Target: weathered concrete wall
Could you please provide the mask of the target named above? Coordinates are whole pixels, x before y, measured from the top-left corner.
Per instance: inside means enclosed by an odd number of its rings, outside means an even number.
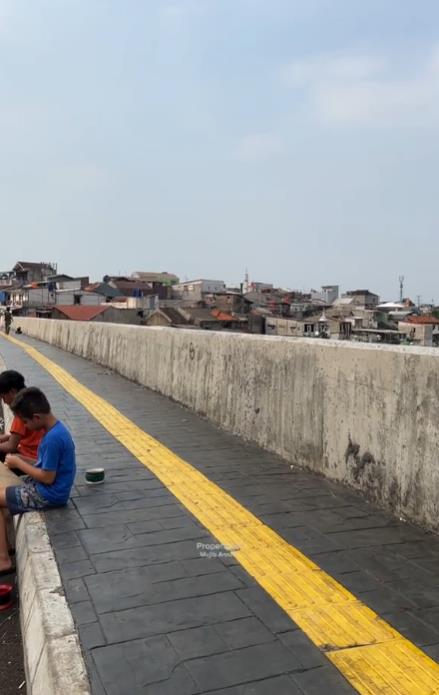
[[[370,498],[423,525],[439,530],[439,351],[424,348],[380,346],[331,341],[321,341],[161,328],[150,328],[30,319],[21,319],[21,326],[26,333],[112,368],[123,375],[175,399],[227,429],[279,454],[291,462],[354,486]]]

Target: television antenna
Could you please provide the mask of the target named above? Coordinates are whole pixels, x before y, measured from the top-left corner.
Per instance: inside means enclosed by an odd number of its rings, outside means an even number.
[[[405,277],[404,275],[400,275],[399,277],[400,295],[400,303],[404,302],[403,301],[404,283]]]

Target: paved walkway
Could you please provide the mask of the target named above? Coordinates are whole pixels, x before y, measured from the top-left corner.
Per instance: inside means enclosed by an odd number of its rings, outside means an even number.
[[[76,398],[59,386],[52,376],[20,348],[1,340],[0,351],[9,367],[23,371],[29,383],[45,389],[57,415],[66,422],[75,437],[80,470],[72,502],[67,509],[47,514],[47,523],[67,595],[86,656],[94,695],[166,695],[202,695],[268,695],[378,693],[379,677],[390,693],[434,694],[439,686],[435,664],[416,653],[416,690],[386,677],[386,667],[392,671],[393,655],[371,685],[355,675],[365,668],[356,657],[362,634],[368,650],[373,639],[369,629],[396,630],[435,660],[439,660],[439,586],[437,578],[439,539],[381,513],[344,488],[299,471],[293,471],[279,458],[246,444],[163,397],[126,380],[98,366],[44,344],[23,338],[23,344],[31,345],[126,416],[140,439],[145,431],[190,464],[187,499],[179,476],[165,484],[119,441],[125,436],[110,424],[103,428],[104,409],[92,417]],[[214,537],[207,529],[215,526],[203,505],[189,507],[197,484],[201,502],[207,502],[210,480],[228,495],[218,498],[227,506],[231,496],[237,503],[237,535],[249,524],[253,559],[243,551],[231,554],[216,540],[226,531],[219,525]],[[327,598],[334,611],[328,623],[341,617],[341,593],[349,602],[346,615],[362,612],[352,643],[337,644],[344,634],[340,626],[332,644],[318,639]],[[287,567],[300,563],[284,589],[270,582],[274,569],[266,563],[275,545],[286,564],[283,542],[289,553]],[[82,470],[95,465],[104,465],[108,478],[103,486],[90,487],[84,484]],[[309,605],[292,605],[292,591],[322,591],[322,602],[308,592]],[[164,455],[159,461],[165,476],[183,463]],[[365,622],[366,605],[384,619]],[[406,643],[390,635],[382,638],[383,646]],[[306,566],[302,553],[325,572]],[[411,665],[404,654],[409,679]],[[343,586],[331,584],[331,576]]]

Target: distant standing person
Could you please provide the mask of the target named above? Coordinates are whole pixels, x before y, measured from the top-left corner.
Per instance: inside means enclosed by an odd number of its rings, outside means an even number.
[[[10,331],[11,324],[13,319],[12,314],[9,307],[7,307],[4,315],[5,331],[6,335],[9,335]]]

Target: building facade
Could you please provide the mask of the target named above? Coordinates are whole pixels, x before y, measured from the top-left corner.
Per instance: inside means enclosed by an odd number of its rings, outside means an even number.
[[[204,279],[199,279],[191,281],[175,284],[173,287],[173,297],[184,300],[190,300],[196,302],[201,301],[206,294],[213,294],[225,292],[226,288],[224,281]]]

